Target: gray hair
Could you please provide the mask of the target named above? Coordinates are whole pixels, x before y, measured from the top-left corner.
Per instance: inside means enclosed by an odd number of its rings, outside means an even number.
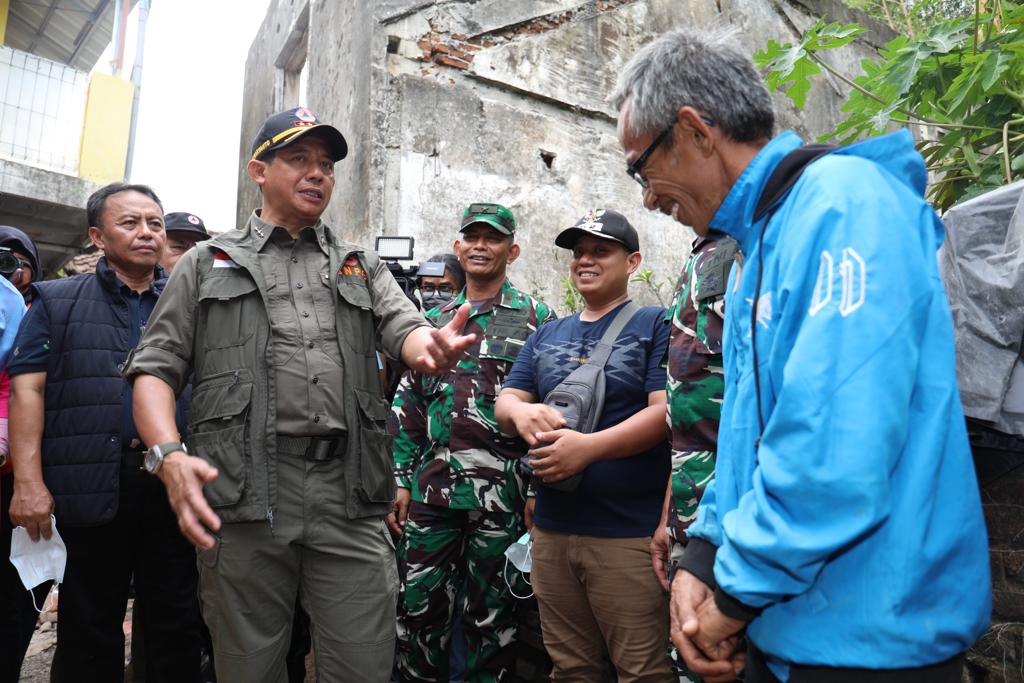
[[[734,40],[736,30],[720,27],[700,29],[677,29],[664,34],[640,49],[622,70],[610,101],[620,113],[626,102],[630,103],[629,123],[632,134],[654,133],[674,122],[680,108],[688,105],[709,115],[722,130],[737,142],[748,142],[773,136],[774,116],[772,101],[750,58],[742,53]]]

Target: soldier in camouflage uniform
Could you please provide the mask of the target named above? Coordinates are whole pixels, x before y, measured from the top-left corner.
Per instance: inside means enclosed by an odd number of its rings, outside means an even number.
[[[685,530],[694,521],[701,494],[714,477],[716,444],[723,391],[722,345],[724,289],[733,250],[718,247],[728,245],[719,234],[712,233],[696,239],[679,279],[673,303],[666,316],[666,322],[672,326],[668,348],[663,363],[668,372],[667,391],[667,415],[672,451],[672,474],[667,488],[663,519],[652,541],[652,557],[656,574],[668,590],[668,559],[673,550],[680,553],[686,539]],[[682,672],[681,680],[700,681],[698,677],[686,671],[682,659],[673,654]]]
[[[515,219],[507,208],[494,204],[473,204],[463,212],[461,235],[454,248],[467,277],[467,286],[453,302],[426,315],[443,325],[465,301],[474,307],[463,333],[478,336],[474,344],[452,370],[436,379],[411,372],[403,377],[392,406],[399,427],[394,449],[398,497],[390,522],[394,531],[405,531],[400,556],[403,589],[399,601],[399,674],[403,681],[447,681],[451,615],[457,590],[467,580],[464,625],[468,655],[466,681],[496,681],[505,678],[514,658],[515,602],[506,582],[504,550],[522,535],[526,485],[515,464],[527,452],[524,442],[503,435],[494,418],[493,405],[505,377],[528,336],[555,315],[547,305],[515,289],[505,278],[506,267],[520,254],[514,241]]]

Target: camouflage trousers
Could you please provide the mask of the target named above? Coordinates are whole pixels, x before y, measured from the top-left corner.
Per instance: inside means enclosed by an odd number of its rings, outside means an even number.
[[[463,622],[467,649],[466,681],[493,682],[507,679],[515,658],[516,624],[516,604],[503,575],[506,567],[505,550],[523,533],[522,516],[517,513],[458,510],[412,502],[400,552],[400,587],[398,618],[398,670],[401,681],[448,681],[449,645],[455,597],[463,583],[467,585]],[[517,593],[523,588],[528,591],[514,567],[508,566],[508,577]]]

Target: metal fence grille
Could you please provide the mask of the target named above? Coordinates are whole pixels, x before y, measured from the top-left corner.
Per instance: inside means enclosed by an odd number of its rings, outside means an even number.
[[[0,45],[0,157],[72,175],[77,174],[79,152],[88,85],[88,74],[63,64]]]

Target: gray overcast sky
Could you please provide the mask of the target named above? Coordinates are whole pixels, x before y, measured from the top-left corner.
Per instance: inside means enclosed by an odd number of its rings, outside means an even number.
[[[266,13],[270,0],[153,0],[146,33],[142,90],[131,181],[150,184],[160,197],[167,212],[188,211],[202,217],[208,228],[218,233],[235,227],[235,207],[239,163],[238,150],[245,61],[252,41]],[[135,50],[137,11],[129,19],[125,74],[129,77]]]

